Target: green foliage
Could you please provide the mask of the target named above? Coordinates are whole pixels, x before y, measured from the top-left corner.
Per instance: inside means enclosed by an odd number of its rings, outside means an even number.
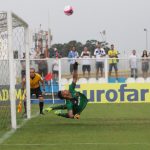
[[[50,54],[50,57],[53,57],[54,49],[55,48],[57,48],[59,53],[60,53],[62,57],[67,57],[70,49],[73,45],[74,47],[75,45],[77,52],[78,50],[79,56],[83,50],[83,49],[85,46],[89,48],[87,49],[91,52],[92,56],[96,47],[97,42],[98,43],[101,43],[103,47],[106,51],[106,53],[108,52],[109,48],[108,46],[107,48],[107,43],[100,42],[96,40],[87,40],[85,44],[82,43],[75,40],[72,41],[67,42],[69,43],[59,44],[61,43],[53,44],[52,46],[49,50]]]

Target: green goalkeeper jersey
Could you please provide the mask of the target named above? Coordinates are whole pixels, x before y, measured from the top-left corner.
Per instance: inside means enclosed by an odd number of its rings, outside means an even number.
[[[69,85],[69,90],[72,96],[72,99],[68,100],[66,100],[66,105],[68,110],[73,110],[73,113],[76,114],[80,114],[86,106],[88,102],[87,97],[83,94],[79,92],[78,93],[75,89],[76,84],[72,82],[73,83]]]

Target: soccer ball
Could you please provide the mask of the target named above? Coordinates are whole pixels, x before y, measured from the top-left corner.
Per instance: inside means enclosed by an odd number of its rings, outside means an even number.
[[[73,14],[73,10],[72,6],[68,6],[70,5],[66,6],[65,5],[64,11],[65,15],[69,16]]]

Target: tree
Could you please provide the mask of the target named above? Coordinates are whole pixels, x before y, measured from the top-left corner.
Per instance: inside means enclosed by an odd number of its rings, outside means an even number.
[[[62,43],[53,44],[51,48],[49,49],[50,55],[50,57],[53,57],[54,48],[57,48],[59,53],[63,56],[61,57],[67,57],[71,47],[74,46],[75,46],[77,51],[78,51],[79,55],[80,55],[83,50],[84,47],[86,46],[91,53],[92,56],[96,47],[96,44],[101,43],[103,47],[106,51],[106,54],[110,48],[107,46],[108,43],[101,42],[93,39],[91,40],[87,40],[85,44],[82,44],[82,43],[75,40],[69,41],[68,43],[60,44]]]

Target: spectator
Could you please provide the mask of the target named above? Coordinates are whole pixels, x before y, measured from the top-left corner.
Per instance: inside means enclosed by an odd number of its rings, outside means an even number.
[[[101,77],[103,77],[104,62],[104,59],[101,58],[104,58],[106,55],[105,50],[102,48],[100,44],[98,44],[97,47],[94,52],[94,56],[96,57],[96,79],[98,79],[99,69],[101,72]]]
[[[55,81],[58,81],[59,69],[58,57],[56,57],[53,62],[52,65],[52,69],[53,77]]]
[[[41,53],[40,47],[38,45],[37,49],[36,49],[33,57],[35,58],[33,59],[40,59]]]
[[[37,48],[33,49],[31,53],[30,54],[30,58],[33,59],[40,59],[41,52],[40,51],[40,47],[38,46]]]
[[[26,73],[26,64],[25,57],[25,53],[23,53],[23,58],[21,59],[24,59],[20,61],[21,63],[21,78],[23,79],[25,77]]]
[[[48,71],[48,65],[46,60],[44,60],[45,56],[44,58],[44,54],[41,54],[40,56],[40,60],[38,60],[38,71],[41,76],[44,77],[47,75]]]
[[[117,65],[118,61],[118,51],[114,49],[114,45],[112,43],[110,50],[108,51],[108,55],[110,59],[109,60],[109,76],[111,76],[112,68],[114,68],[115,72],[116,79],[118,80],[118,69]]]
[[[36,60],[31,60],[32,67],[33,65],[37,73],[38,69],[38,61],[40,58],[41,53],[40,46],[39,44],[38,46],[33,52],[31,56],[32,59],[38,59]]]
[[[77,52],[75,47],[73,46],[70,50],[68,55],[69,56],[67,57],[72,59],[69,59],[70,65],[70,74],[74,73],[73,72],[73,65],[75,62],[77,57],[78,59],[79,55],[78,52]]]
[[[149,61],[148,57],[149,59],[148,52],[145,50],[144,49],[142,56],[142,67],[143,77],[146,78],[147,78],[148,74],[149,65]]]
[[[61,58],[61,55],[59,53],[57,48],[54,48],[54,52],[53,57],[55,58],[59,58],[57,57]]]
[[[87,69],[88,73],[88,79],[90,77],[90,73],[91,69],[90,60],[89,59],[91,56],[90,52],[89,52],[87,47],[84,47],[84,49],[81,54],[81,56],[83,59],[82,72],[83,70],[83,77],[85,77],[85,72]]]
[[[131,71],[131,77],[137,78],[137,71],[138,73],[137,66],[137,61],[136,50],[132,50],[132,53],[129,58],[129,64]]]

